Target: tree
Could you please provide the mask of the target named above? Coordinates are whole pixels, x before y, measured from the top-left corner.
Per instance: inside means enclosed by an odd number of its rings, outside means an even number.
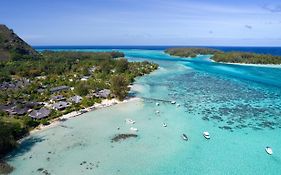
[[[78,95],[82,96],[86,96],[89,92],[89,88],[90,89],[88,84],[85,82],[81,82],[75,87],[75,91]]]
[[[114,95],[120,100],[122,100],[127,96],[129,88],[128,87],[129,84],[126,78],[121,75],[117,75],[112,77],[110,83],[111,81],[111,90]]]
[[[100,64],[101,71],[104,73],[108,74],[109,73],[111,69],[111,65],[109,60],[105,60],[107,61],[102,61]]]
[[[28,132],[25,127],[21,127],[21,124],[18,122],[5,122],[1,120],[0,121],[0,155],[3,155],[15,147],[17,144],[16,140],[20,138],[25,134]]]
[[[116,62],[115,68],[117,73],[124,73],[127,69],[128,71],[128,66],[129,64],[127,60],[123,58],[122,59],[118,59]]]

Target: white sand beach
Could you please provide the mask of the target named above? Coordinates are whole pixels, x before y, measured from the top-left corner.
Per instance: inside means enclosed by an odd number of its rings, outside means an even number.
[[[41,124],[32,130],[31,129],[30,134],[33,134],[40,131],[57,126],[58,125],[64,121],[81,115],[87,112],[90,112],[99,109],[112,106],[118,104],[125,103],[137,100],[140,100],[140,98],[136,97],[131,97],[133,98],[128,98],[122,101],[120,101],[114,98],[109,100],[110,99],[105,99],[100,103],[98,103],[90,107],[84,109],[85,112],[78,111],[74,111],[70,113],[66,114],[62,116],[49,121],[50,123],[49,125],[45,125]],[[19,143],[21,141],[20,139]]]
[[[211,59],[208,59],[212,62],[214,62],[224,64],[237,65],[244,66],[248,66],[261,67],[276,68],[281,68],[281,64],[255,64],[241,63],[235,63],[221,62],[217,62]]]

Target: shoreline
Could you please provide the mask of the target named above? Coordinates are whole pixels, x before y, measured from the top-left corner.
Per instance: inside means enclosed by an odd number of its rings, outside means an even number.
[[[223,64],[236,65],[245,66],[260,67],[276,68],[281,68],[281,64],[258,64],[242,63],[237,63],[223,62],[219,62],[212,60],[214,59],[209,59],[211,62]]]
[[[51,128],[55,127],[67,120],[70,119],[75,118],[87,113],[92,112],[98,109],[102,109],[108,107],[119,104],[126,103],[137,100],[138,100],[142,99],[138,97],[129,97],[122,101],[120,101],[115,98],[108,100],[110,99],[103,99],[101,103],[97,103],[94,105],[84,109],[83,112],[79,111],[74,111],[67,114],[65,114],[57,118],[53,119],[48,122],[50,123],[49,125],[45,125],[41,124],[35,128],[31,130],[27,136],[23,138],[18,141],[20,143],[25,139],[31,135],[45,130]]]

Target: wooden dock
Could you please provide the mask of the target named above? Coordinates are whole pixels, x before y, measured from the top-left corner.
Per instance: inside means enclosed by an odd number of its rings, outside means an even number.
[[[159,99],[155,98],[141,97],[141,98],[145,100],[155,101],[158,102],[156,101],[161,102],[165,102],[170,103],[173,101],[171,100]]]

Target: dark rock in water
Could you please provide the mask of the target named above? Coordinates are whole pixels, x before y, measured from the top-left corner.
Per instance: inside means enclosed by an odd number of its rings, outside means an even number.
[[[9,165],[9,164],[5,162],[0,160],[0,174],[10,174],[14,169],[15,168]]]
[[[219,127],[219,128],[227,130],[232,130],[232,128],[228,126],[222,126],[224,127]]]
[[[38,169],[36,170],[40,172],[44,170],[44,168],[38,168]]]
[[[218,121],[223,121],[223,119],[219,116],[215,116],[217,115],[211,117],[211,118]]]
[[[119,134],[117,135],[111,139],[111,142],[117,142],[121,140],[126,140],[124,139],[133,138],[131,137],[135,138],[139,135],[133,134]]]
[[[47,171],[47,170],[43,170],[42,173],[45,175],[50,175],[52,174]]]
[[[51,173],[49,173],[46,169],[42,168],[38,168],[37,171],[40,172],[45,175],[51,175]]]
[[[230,125],[234,124],[234,122],[232,121],[227,121],[226,123]]]
[[[205,120],[209,121],[209,118],[205,116],[206,117],[202,117],[203,120]]]

